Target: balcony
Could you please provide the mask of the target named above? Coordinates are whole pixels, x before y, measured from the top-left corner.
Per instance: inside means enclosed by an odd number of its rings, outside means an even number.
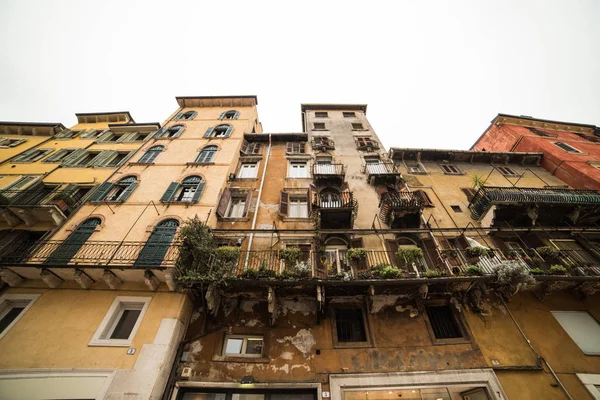
[[[402,176],[395,164],[391,161],[380,161],[376,163],[367,163],[363,165],[362,172],[367,175],[368,181],[371,185],[384,184],[393,184],[397,183],[401,180]]]
[[[319,194],[315,193],[312,199],[312,209],[316,213],[318,226],[323,229],[352,229],[354,218],[358,208],[358,203],[353,197],[352,191],[344,191],[339,193],[323,191]]]
[[[410,192],[388,193],[382,194],[379,206],[380,210],[379,217],[381,221],[389,226],[393,229],[410,228],[418,228],[421,224],[421,214],[424,206],[420,197]]]
[[[78,187],[77,185],[68,185],[65,189],[59,189],[58,187],[44,186],[35,189],[23,190],[6,190],[0,191],[0,214],[8,225],[12,227],[25,223],[28,226],[32,226],[39,222],[52,222],[56,226],[60,226],[73,211],[74,211],[82,204],[82,200],[91,188]]]
[[[597,191],[559,188],[531,188],[509,187],[493,187],[485,186],[480,188],[473,197],[469,205],[472,217],[477,220],[487,219],[488,214],[492,212],[492,226],[506,225],[523,226],[543,225],[547,226],[574,225],[592,225],[600,220],[600,195]]]
[[[312,169],[312,173],[314,181],[336,181],[343,182],[345,179],[346,169],[346,165],[342,164],[313,164]]]

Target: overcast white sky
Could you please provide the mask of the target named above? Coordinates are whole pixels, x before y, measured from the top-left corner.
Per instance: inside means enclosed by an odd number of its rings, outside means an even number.
[[[369,120],[386,146],[466,149],[477,139],[498,112],[528,115],[541,118],[600,125],[600,0],[538,1],[304,1],[97,1],[0,0],[0,120],[63,122],[67,127],[75,123],[75,112],[118,111],[129,110],[137,122],[162,122],[176,107],[175,95],[258,94],[260,119],[266,132],[301,131],[300,104],[317,102],[340,103],[367,103]]]

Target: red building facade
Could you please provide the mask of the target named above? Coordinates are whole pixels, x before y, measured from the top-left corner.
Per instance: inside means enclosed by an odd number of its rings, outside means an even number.
[[[530,152],[540,152],[544,154],[542,162],[543,167],[573,188],[600,190],[600,128],[591,125],[544,120],[525,116],[515,116],[504,114],[498,114],[487,129],[472,146],[470,150],[491,151]]]

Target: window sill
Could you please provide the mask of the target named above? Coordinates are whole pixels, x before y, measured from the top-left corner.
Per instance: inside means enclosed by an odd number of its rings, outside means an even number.
[[[313,179],[313,178],[309,176],[307,177],[286,177],[285,180],[288,181],[298,180],[305,181],[309,181]]]
[[[285,222],[309,222],[312,220],[308,217],[281,217],[281,220]]]
[[[148,163],[142,162],[129,162],[128,165],[133,166],[131,165],[137,166],[154,165],[156,164],[153,162]]]
[[[248,217],[220,217],[220,220],[226,222],[245,222],[250,221],[250,218]]]
[[[234,180],[234,181],[239,182],[251,182],[258,181],[258,178],[240,178],[236,177]]]
[[[465,344],[469,344],[473,343],[469,339],[465,338],[457,338],[453,339],[434,339],[432,344],[435,346],[448,345]]]
[[[325,131],[329,131],[329,129],[319,129],[313,128],[312,131],[322,131],[320,132]]]
[[[458,173],[452,173],[444,172],[444,175],[451,175],[458,176],[465,175],[465,173],[464,172]]]
[[[196,201],[159,201],[163,204],[170,205],[190,205],[195,204],[198,202]]]
[[[333,347],[336,348],[344,349],[353,348],[369,348],[374,346],[371,343],[367,342],[344,342],[342,343],[338,342],[334,342]]]
[[[212,357],[212,361],[217,362],[225,362],[248,363],[270,363],[271,360],[267,357],[244,357],[242,356],[238,357],[224,356],[216,355]]]
[[[122,204],[123,202],[124,201],[112,200],[100,200],[94,201],[90,200],[90,203],[95,204]]]
[[[214,162],[189,162],[185,164],[188,166],[205,166],[214,165]]]
[[[100,339],[96,340],[93,340],[88,343],[89,348],[90,347],[130,347],[132,340],[127,340],[107,339]]]

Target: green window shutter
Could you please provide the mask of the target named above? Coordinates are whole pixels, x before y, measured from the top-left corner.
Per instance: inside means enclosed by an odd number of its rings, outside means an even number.
[[[103,151],[102,151],[90,161],[87,165],[88,166],[105,166],[109,163],[111,159],[117,156],[118,152],[115,150],[105,150]]]
[[[117,164],[117,167],[119,167],[123,165],[135,154],[137,150],[132,150]]]
[[[214,128],[215,127],[212,127],[208,128],[203,137],[205,138],[209,138],[213,136]]]
[[[54,135],[54,138],[67,138],[71,136],[72,135],[72,131],[68,129],[64,129],[66,130],[63,130]]]
[[[105,142],[110,140],[114,135],[113,133],[109,131],[106,131],[99,135],[96,141],[97,142]]]
[[[117,143],[129,142],[134,141],[138,134],[137,132],[129,132],[131,133],[126,133],[122,135],[121,136],[117,141]]]
[[[199,200],[204,190],[206,183],[207,182],[200,182],[197,187],[192,199],[192,202],[197,203]]]
[[[229,125],[225,134],[225,137],[230,137],[232,133],[233,129],[233,126]]]
[[[154,136],[157,138],[163,137],[167,130],[164,126],[157,131],[155,132]]]
[[[34,157],[28,161],[33,162],[40,160],[48,154],[53,152],[55,150],[53,149],[48,149],[44,150]]]
[[[176,114],[174,118],[176,120],[178,120],[182,118],[183,114],[184,113],[180,112]]]
[[[184,127],[180,127],[176,133],[172,136],[172,138],[176,138],[180,137],[185,128]]]
[[[69,153],[70,149],[60,149],[55,153],[44,160],[43,161],[44,163],[59,162],[65,155]]]
[[[173,197],[179,186],[179,183],[175,182],[172,182],[167,189],[163,195],[160,200],[162,202],[167,202],[171,201]]]
[[[105,198],[109,191],[113,188],[114,184],[109,182],[105,182],[101,184],[100,184],[91,196],[90,201],[94,202],[98,202]]]
[[[124,202],[131,194],[137,187],[139,184],[139,182],[133,182],[128,186],[118,198],[119,203],[120,202]]]
[[[238,119],[240,114],[239,111],[236,111],[234,116],[233,119]]]
[[[149,133],[143,141],[146,142],[150,140],[151,139],[156,136],[158,137],[157,134],[159,131],[157,131]]]
[[[80,161],[88,155],[88,151],[85,149],[77,149],[72,153],[64,158],[62,161],[62,165],[65,166],[72,166],[76,164],[76,163]]]
[[[26,159],[37,151],[36,149],[30,149],[22,153],[13,160],[13,161],[18,162],[22,162],[20,161],[28,160]]]
[[[27,139],[19,139],[21,140],[17,140],[9,145],[9,147],[15,147],[27,141],[25,140]]]
[[[220,120],[223,120],[225,117],[226,112],[222,112],[222,114],[221,112],[218,119]]]
[[[94,136],[98,131],[99,130],[93,129],[89,130],[88,130],[79,136],[81,137],[79,138],[89,138]]]

